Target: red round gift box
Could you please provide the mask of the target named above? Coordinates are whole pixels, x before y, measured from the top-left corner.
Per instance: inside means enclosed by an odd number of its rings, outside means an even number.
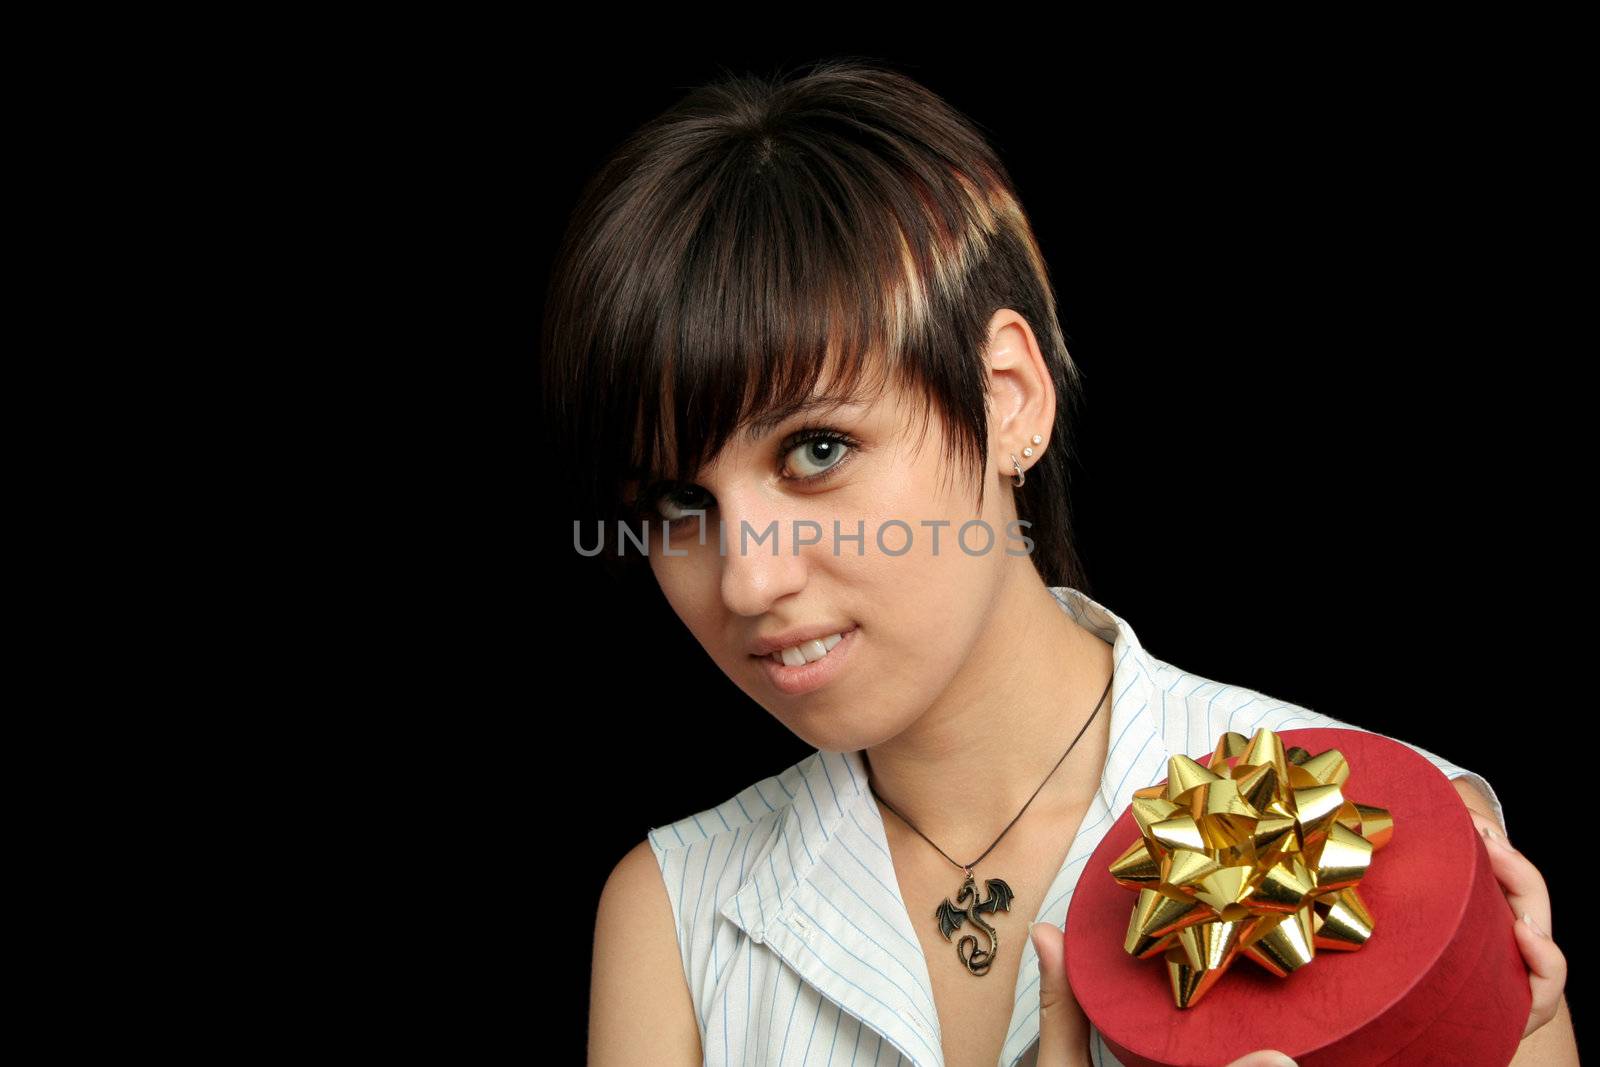
[[[1212,988],[1187,1008],[1176,1007],[1164,957],[1138,959],[1125,952],[1124,943],[1137,893],[1115,883],[1108,867],[1141,836],[1130,806],[1089,859],[1076,887],[1064,927],[1068,980],[1080,1005],[1125,1067],[1218,1067],[1259,1048],[1278,1049],[1304,1067],[1505,1065],[1514,1057],[1532,1004],[1529,977],[1512,927],[1516,919],[1491,869],[1485,845],[1451,781],[1414,749],[1378,734],[1344,729],[1308,728],[1276,731],[1286,750],[1299,745],[1313,755],[1337,747],[1351,768],[1343,789],[1346,800],[1388,809],[1395,820],[1391,840],[1377,851],[1356,890],[1373,916],[1372,936],[1356,951],[1319,951],[1310,962],[1280,978],[1240,954]],[[1208,766],[1210,752],[1195,760]]]

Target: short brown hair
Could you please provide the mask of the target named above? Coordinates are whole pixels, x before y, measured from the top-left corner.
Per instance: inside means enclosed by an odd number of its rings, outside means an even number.
[[[625,139],[587,184],[567,227],[551,277],[541,338],[545,418],[554,468],[572,473],[578,521],[638,521],[620,495],[631,478],[676,479],[714,458],[734,433],[811,396],[826,365],[834,367],[830,393],[854,393],[874,368],[899,381],[944,419],[951,468],[978,475],[980,509],[987,473],[986,378],[979,359],[992,315],[1004,306],[1030,322],[1058,393],[1052,445],[1028,471],[1015,506],[1036,546],[1031,558],[1046,584],[1084,588],[1084,577],[1068,523],[1068,470],[1082,389],[1080,373],[1067,351],[1047,266],[1005,166],[973,123],[916,80],[870,59],[836,56],[813,64],[799,76],[731,75],[699,87]]]

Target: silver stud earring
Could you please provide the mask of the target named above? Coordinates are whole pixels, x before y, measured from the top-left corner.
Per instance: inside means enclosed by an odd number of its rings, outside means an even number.
[[[1011,454],[1011,458],[1015,471],[1013,487],[1022,487],[1025,483],[1025,474],[1015,454]],[[1023,457],[1032,457],[1034,453],[1033,447],[1024,447],[1023,452]],[[1036,434],[1031,439],[1033,446],[1042,443],[1042,435]]]

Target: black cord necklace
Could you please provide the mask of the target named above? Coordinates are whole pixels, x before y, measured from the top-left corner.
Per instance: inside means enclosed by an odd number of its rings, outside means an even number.
[[[989,847],[976,859],[966,864],[956,861],[878,793],[873,783],[868,760],[868,785],[874,797],[965,874],[964,883],[952,902],[947,898],[936,907],[934,917],[946,942],[969,919],[976,928],[985,932],[989,940],[988,949],[977,948],[977,938],[971,934],[963,935],[957,943],[957,956],[971,973],[980,977],[988,972],[998,951],[999,939],[996,929],[980,916],[1009,910],[1014,893],[1006,882],[998,878],[985,879],[988,897],[980,901],[977,897],[973,868],[986,857],[1019,819],[1073,749],[1098,714],[1114,679],[1113,673],[1089,717],[1065,752],[1022,808]]]

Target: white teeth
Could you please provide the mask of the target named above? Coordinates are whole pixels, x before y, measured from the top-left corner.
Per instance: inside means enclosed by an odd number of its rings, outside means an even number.
[[[842,634],[835,633],[824,638],[807,641],[798,646],[792,647],[772,654],[772,659],[791,667],[797,667],[819,660],[835,647],[842,639]]]

